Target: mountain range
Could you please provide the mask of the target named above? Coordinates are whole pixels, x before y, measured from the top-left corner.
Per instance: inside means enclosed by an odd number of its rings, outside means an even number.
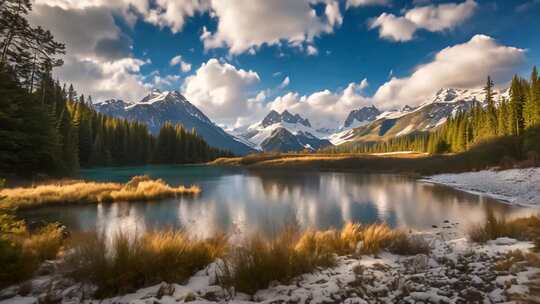
[[[419,132],[431,131],[444,124],[449,117],[457,113],[470,110],[476,102],[482,102],[485,94],[481,88],[473,90],[446,88],[438,91],[434,96],[415,108],[406,105],[400,109],[386,111],[382,112],[373,105],[359,108],[350,112],[340,128],[336,130],[320,128],[316,130],[307,118],[298,113],[294,114],[286,110],[280,113],[274,110],[270,111],[261,121],[250,126],[235,136],[226,132],[214,123],[201,111],[177,91],[162,91],[155,90],[138,102],[131,103],[113,99],[93,104],[96,110],[105,114],[145,122],[153,134],[157,133],[164,122],[169,121],[182,124],[188,129],[194,129],[212,146],[230,151],[238,155],[243,155],[257,151],[286,151],[316,150],[332,145],[378,141]],[[501,96],[508,97],[508,91],[495,91],[495,101]]]
[[[235,154],[240,155],[244,155],[256,151],[235,137],[229,134],[215,124],[201,111],[177,91],[165,91],[153,90],[151,93],[138,102],[131,103],[120,100],[113,99],[95,103],[94,108],[99,112],[109,115],[144,122],[148,125],[150,132],[157,134],[162,125],[168,121],[181,124],[188,130],[195,129],[198,134],[203,137],[210,146],[230,151]]]

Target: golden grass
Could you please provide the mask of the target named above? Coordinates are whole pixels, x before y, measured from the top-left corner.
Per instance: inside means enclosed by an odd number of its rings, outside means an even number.
[[[67,275],[79,281],[95,284],[98,288],[95,297],[103,297],[118,294],[131,292],[139,288],[159,283],[163,281],[172,282],[182,282],[199,270],[225,254],[227,247],[227,239],[222,235],[203,240],[192,238],[183,232],[170,230],[162,232],[150,232],[137,237],[130,237],[125,233],[116,234],[110,243],[103,237],[96,234],[90,234],[75,236],[71,246],[74,250],[66,259],[65,270]]]
[[[398,254],[406,254],[429,253],[429,245],[420,241],[413,241],[403,232],[390,229],[386,224],[376,224],[365,226],[358,224],[348,223],[340,230],[333,229],[321,231],[306,230],[302,232],[295,226],[289,226],[275,238],[268,239],[258,235],[254,235],[248,238],[240,245],[232,248],[225,258],[220,278],[221,284],[227,287],[234,287],[237,291],[252,293],[262,288],[266,288],[270,282],[275,281],[286,283],[298,275],[311,272],[321,267],[330,267],[335,265],[336,255],[365,254],[374,254],[386,249]]]
[[[484,243],[489,240],[496,239],[500,237],[508,237],[520,240],[525,240],[534,242],[536,245],[536,249],[540,249],[540,215],[533,215],[526,217],[509,220],[503,217],[499,218],[496,217],[491,209],[488,209],[485,223],[471,227],[468,232],[469,238],[472,242]]]
[[[113,183],[106,183],[79,181],[69,183],[59,184],[40,185],[26,188],[21,187],[17,188],[0,190],[0,197],[5,197],[5,202],[2,203],[4,207],[9,207],[26,208],[49,204],[93,203],[119,201],[145,200],[162,199],[168,197],[172,197],[183,194],[197,194],[202,190],[196,186],[186,187],[182,186],[176,187],[172,187],[168,185],[161,179],[153,180],[146,176],[135,176],[127,184]]]
[[[30,232],[22,221],[18,221],[10,214],[3,210],[0,214],[0,288],[16,283],[31,277],[43,261],[50,259],[55,259],[61,250],[64,241],[62,228],[55,224],[48,225],[34,232]]]

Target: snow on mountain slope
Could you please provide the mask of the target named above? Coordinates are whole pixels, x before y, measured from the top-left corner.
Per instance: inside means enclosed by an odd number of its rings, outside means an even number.
[[[330,144],[328,140],[324,139],[328,134],[320,132],[311,127],[309,120],[303,118],[298,114],[294,115],[285,110],[281,114],[275,111],[271,111],[261,122],[252,125],[240,136],[254,145],[258,150],[269,151],[276,151],[274,150],[284,151],[301,150],[305,148],[315,150]]]
[[[460,89],[446,88],[438,91],[428,100],[417,108],[413,108],[406,106],[399,110],[394,110],[386,111],[378,115],[374,121],[357,127],[351,130],[345,130],[330,137],[331,142],[335,145],[353,141],[361,142],[382,140],[414,133],[430,131],[445,123],[449,117],[453,117],[458,113],[464,111],[469,111],[476,102],[483,104],[485,97],[484,89]],[[494,100],[498,102],[501,97],[509,98],[509,90],[499,91],[494,90]]]
[[[204,138],[209,145],[215,147],[227,150],[239,155],[244,155],[255,150],[228,133],[212,122],[205,114],[192,104],[182,95],[176,91],[163,91],[153,90],[148,96],[144,97],[141,101],[133,103],[129,103],[119,100],[109,100],[95,103],[94,108],[98,111],[108,115],[125,118],[131,120],[136,120],[147,124],[150,132],[157,134],[162,125],[168,121],[181,124],[188,130],[195,129],[198,134]]]

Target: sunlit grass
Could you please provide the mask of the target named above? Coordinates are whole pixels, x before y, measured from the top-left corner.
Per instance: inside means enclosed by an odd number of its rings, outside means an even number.
[[[61,250],[64,242],[63,233],[63,229],[55,224],[48,225],[36,231],[29,231],[24,222],[16,220],[12,215],[1,209],[0,214],[0,287],[4,287],[24,280],[32,276],[39,267],[42,262],[46,260],[55,259]]]
[[[265,238],[259,235],[250,236],[241,244],[232,248],[229,255],[225,256],[221,277],[221,284],[227,287],[233,287],[238,291],[253,293],[258,290],[267,287],[270,282],[275,281],[286,283],[301,274],[312,272],[320,268],[334,267],[337,255],[364,254],[376,254],[383,250],[391,250],[397,254],[406,254],[429,253],[429,245],[420,241],[413,241],[404,233],[390,228],[384,224],[376,224],[365,226],[358,224],[348,223],[340,230],[333,229],[321,231],[300,231],[297,226],[289,226],[274,238]]]
[[[22,208],[34,207],[39,205],[59,203],[65,204],[76,203],[92,203],[118,201],[150,200],[176,196],[183,194],[198,194],[201,190],[198,186],[184,187],[185,186],[173,187],[169,186],[161,179],[153,180],[146,176],[135,176],[127,184],[113,183],[102,183],[96,182],[76,181],[69,183],[61,184],[39,185],[34,187],[22,188],[4,189],[0,191],[0,197],[5,197],[4,206]]]
[[[68,275],[78,281],[91,283],[98,287],[95,297],[102,297],[130,292],[142,287],[159,283],[163,281],[172,282],[182,282],[198,271],[226,253],[227,247],[227,238],[221,235],[208,239],[198,239],[190,237],[185,232],[168,230],[170,231],[152,232],[146,233],[141,236],[131,237],[126,233],[121,232],[117,234],[110,240],[94,233],[76,236],[72,242],[73,253],[67,256],[65,270]]]
[[[540,249],[540,215],[533,215],[526,217],[509,220],[503,217],[497,218],[492,210],[488,208],[487,213],[486,221],[482,224],[471,227],[468,232],[469,239],[474,242],[482,243],[502,237],[508,237],[523,240],[533,241],[536,245],[536,249]]]

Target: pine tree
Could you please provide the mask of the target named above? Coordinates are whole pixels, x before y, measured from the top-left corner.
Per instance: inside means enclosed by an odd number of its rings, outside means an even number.
[[[522,133],[524,126],[523,111],[523,107],[525,96],[522,89],[522,82],[516,74],[512,80],[510,90],[510,96],[509,109],[510,114],[509,119],[511,128],[509,133],[512,135],[519,135]]]
[[[524,119],[524,124],[526,128],[532,127],[540,123],[540,80],[538,77],[538,71],[535,65],[531,73],[529,88],[526,100],[523,111]]]

